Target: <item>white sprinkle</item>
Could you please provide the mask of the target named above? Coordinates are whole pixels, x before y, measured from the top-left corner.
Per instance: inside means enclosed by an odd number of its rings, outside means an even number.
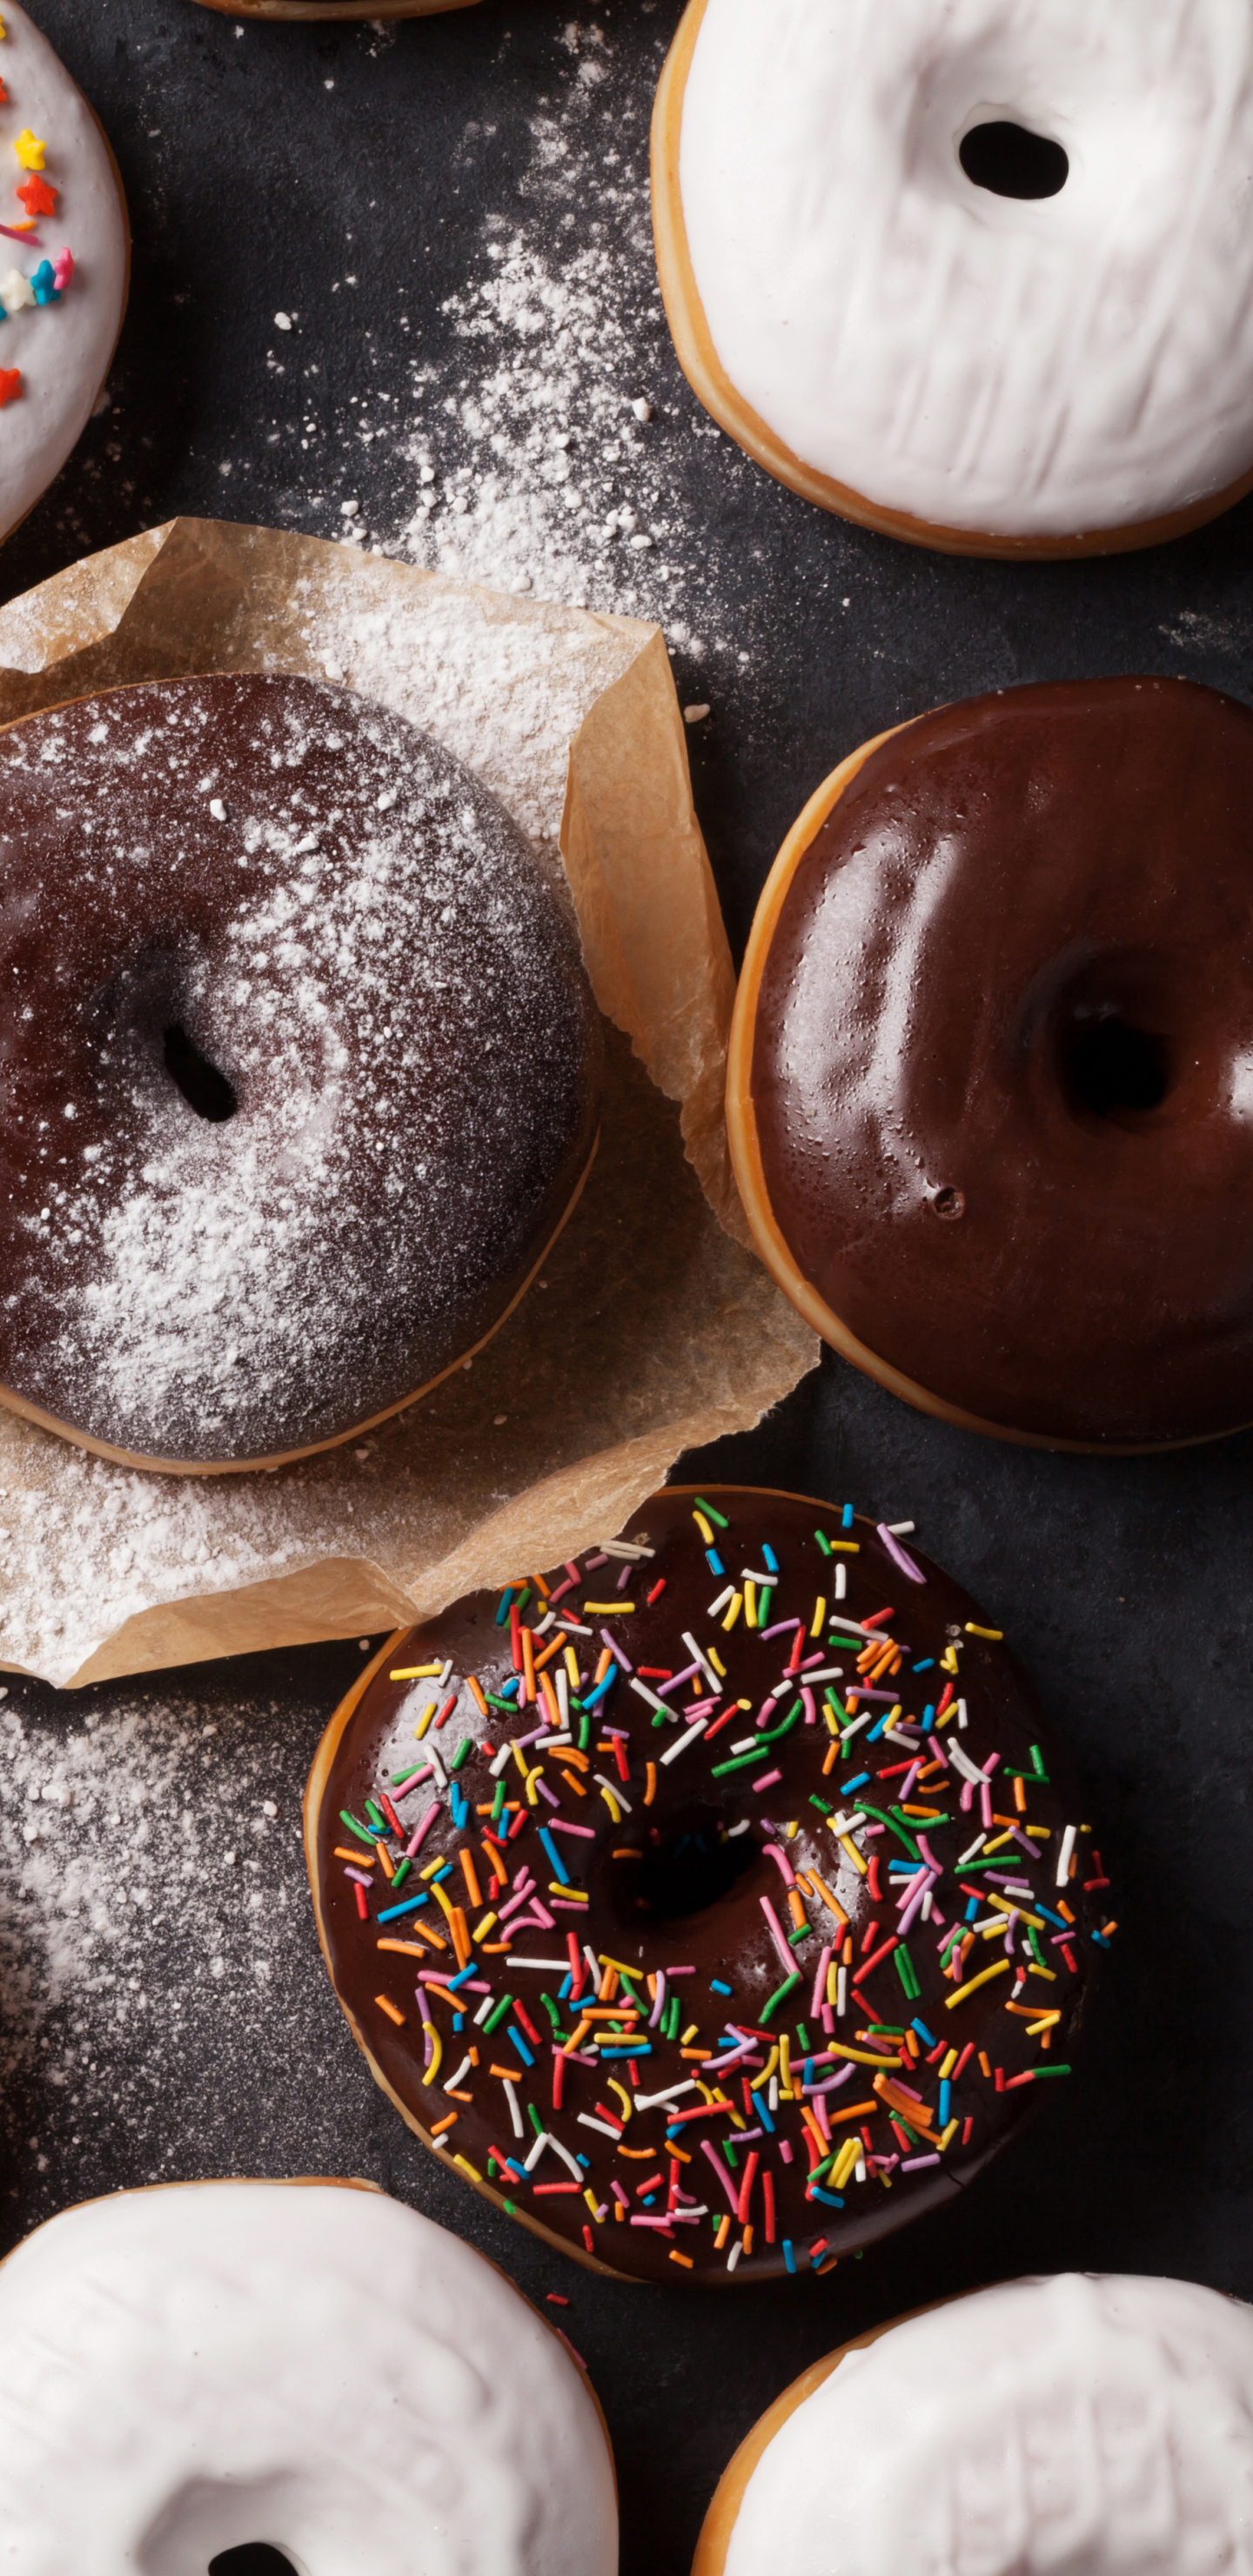
[[[290,332],[293,326],[292,317],[284,311],[279,310],[274,316],[274,323],[276,328],[284,332]]]
[[[660,1757],[661,1766],[668,1766],[674,1762],[688,1746],[705,1733],[707,1720],[700,1720],[689,1727]]]

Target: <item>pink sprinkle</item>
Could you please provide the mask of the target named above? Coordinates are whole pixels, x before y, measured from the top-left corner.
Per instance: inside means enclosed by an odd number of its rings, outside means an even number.
[[[652,2010],[649,2016],[649,2027],[655,2027],[659,2024],[665,2006],[666,1994],[666,1978],[664,1972],[657,1975],[655,1999]]]
[[[702,2142],[703,2151],[713,2167],[728,2199],[733,2215],[738,2215],[739,2190],[728,2170],[711,2141],[705,2138]]]
[[[804,1722],[807,1727],[816,1724],[817,1713],[812,1690],[807,1686],[802,1684],[801,1695],[804,1711]]]
[[[790,2140],[781,2137],[778,2143],[778,2151],[782,2162],[788,2166],[793,2162],[793,2149]]]
[[[414,1858],[418,1852],[426,1834],[441,1811],[441,1803],[437,1800],[430,1807],[420,1822],[405,1849],[405,1856],[410,1859]]]
[[[549,1606],[551,1607],[571,1590],[577,1588],[578,1580],[577,1573],[567,1569],[567,1580],[561,1585],[552,1591],[549,1596]]]
[[[344,1870],[345,1877],[354,1882],[368,1888],[373,1884],[371,1874],[347,1865]]]
[[[763,1641],[783,1634],[792,1633],[798,1629],[803,1629],[805,1623],[799,1619],[789,1619],[777,1623],[759,1632]]]
[[[622,1569],[617,1581],[617,1589],[622,1592],[631,1578],[639,1569],[637,1564],[630,1560],[625,1560],[622,1565]]]
[[[763,1896],[759,1901],[769,1929],[787,1973],[792,1974],[795,1967],[794,1957],[787,1944],[771,1901]]]
[[[58,254],[54,267],[54,287],[57,292],[63,292],[72,280],[75,265],[72,253],[67,247]]]
[[[829,2037],[833,2036],[835,2027],[835,2020],[834,2007],[824,2002],[821,2008],[821,2017],[824,2033]]]
[[[554,1818],[548,1830],[585,1839],[597,1839],[594,1829],[582,1827],[560,1818]]]
[[[785,1854],[777,1844],[768,1841],[762,1848],[776,1863],[783,1877],[785,1886],[789,1888],[795,1885],[795,1874]]]
[[[608,1560],[605,1554],[602,1552],[588,1555],[584,1561],[586,1571],[596,1570],[605,1564]]]
[[[816,2014],[822,2009],[825,1996],[827,1974],[830,1966],[833,1954],[832,1945],[827,1944],[822,1951],[814,1983],[811,2011]]]
[[[939,2164],[941,2160],[939,2153],[902,2160],[901,2172],[908,2172]]]
[[[781,1781],[783,1776],[780,1770],[776,1769],[752,1781],[752,1787],[754,1794],[759,1793]]]
[[[694,1975],[696,1971],[693,1965],[679,1965],[677,1966],[668,1966],[664,1972],[669,1979]]]
[[[586,1919],[587,1908],[573,1901],[553,1896],[549,1901],[558,1910],[574,1912],[581,1915]],[[543,1928],[553,1928],[553,1917],[546,1914],[543,1906],[536,1899],[536,1909],[540,1916]]]
[[[610,2189],[622,2206],[629,2209],[629,2196],[617,2178],[611,2180]]]
[[[416,1771],[404,1785],[393,1789],[393,1803],[412,1795],[420,1785],[434,1776],[432,1766],[428,1763],[425,1767]]]

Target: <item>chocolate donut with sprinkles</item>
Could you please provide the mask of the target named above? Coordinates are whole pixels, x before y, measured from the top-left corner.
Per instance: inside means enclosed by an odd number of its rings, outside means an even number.
[[[1020,2127],[1046,2083],[1067,2078],[1096,1952],[1110,1942],[1106,1875],[1063,1759],[998,1628],[897,1528],[815,1501],[753,1488],[671,1488],[645,1502],[619,1538],[554,1571],[469,1597],[388,1641],[330,1721],[305,1799],[306,1848],[320,1937],[335,1990],[377,2080],[416,2133],[509,2215],[594,2268],[622,2278],[735,2282],[819,2269],[952,2198]]]

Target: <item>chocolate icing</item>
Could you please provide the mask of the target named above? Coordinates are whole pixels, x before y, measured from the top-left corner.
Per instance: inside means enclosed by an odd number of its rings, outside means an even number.
[[[568,905],[502,808],[452,757],[397,716],[319,682],[250,675],[142,685],[27,719],[0,735],[0,1385],[96,1441],[176,1463],[234,1463],[314,1446],[395,1405],[463,1354],[498,1321],[569,1204],[593,1147],[600,1036]]]
[[[751,1077],[765,1183],[776,1221],[803,1275],[867,1349],[946,1403],[1011,1429],[1099,1446],[1199,1439],[1253,1418],[1253,713],[1191,683],[1122,679],[1016,689],[943,710],[907,727],[870,756],[800,860],[783,903],[760,982]]]
[[[529,1805],[512,1755],[501,1774],[523,1828],[503,1844],[511,1888],[492,1890],[493,1862],[482,1841],[496,1789],[492,1754],[544,1727],[544,1706],[509,1715],[490,1703],[514,1672],[509,1625],[497,1625],[497,1596],[476,1594],[392,1642],[358,1703],[336,1714],[324,1748],[330,1762],[317,1813],[309,1818],[309,1846],[324,1947],[336,1991],[376,2069],[425,2134],[455,2114],[441,2144],[491,2196],[512,2201],[515,2214],[619,2272],[648,2279],[724,2279],[738,2224],[721,2252],[714,2246],[714,2219],[726,2206],[726,2184],[702,2149],[707,2138],[721,2158],[728,2137],[739,2160],[734,2183],[742,2188],[753,2146],[761,2159],[751,2201],[752,2247],[736,2267],[738,2279],[769,2277],[788,2269],[787,2239],[795,2264],[818,2261],[869,2242],[954,2195],[1016,2130],[1038,2096],[1035,2071],[1068,2064],[1092,1961],[1093,1893],[1084,1891],[1084,1878],[1106,1884],[1096,1863],[1057,1887],[1062,1830],[1083,1823],[1073,1789],[1024,1678],[999,1639],[970,1632],[988,1625],[962,1590],[907,1543],[917,1580],[905,1574],[874,1525],[861,1519],[845,1530],[839,1511],[819,1503],[734,1488],[709,1490],[706,1499],[730,1526],[716,1528],[712,1567],[693,1519],[695,1497],[676,1488],[651,1498],[628,1524],[626,1539],[655,1552],[628,1569],[626,1592],[617,1589],[624,1562],[590,1552],[575,1590],[564,1567],[547,1581],[567,1587],[545,1639],[532,1644],[533,1657],[561,1633],[561,1612],[571,1608],[589,1634],[566,1631],[586,1677],[611,1635],[637,1671],[654,1669],[642,1696],[622,1669],[590,1726],[585,1769],[574,1768],[578,1748],[545,1753],[541,1739],[527,1759],[542,1766],[543,1786]],[[615,2181],[641,2217],[663,2216],[669,2177],[667,2119],[700,2105],[700,2092],[684,2092],[670,2108],[634,2109],[619,2144],[611,2133],[625,2106],[607,2079],[615,2077],[632,2098],[667,2092],[705,2076],[700,2054],[684,2054],[682,2034],[694,2025],[706,2055],[729,2026],[761,2029],[788,2032],[793,2066],[836,2045],[879,2058],[878,2066],[841,2057],[814,2067],[819,2083],[851,2065],[847,2080],[827,2096],[834,2142],[850,2133],[837,2115],[861,2101],[872,2104],[865,2121],[876,2151],[895,2158],[891,2188],[872,2174],[825,2199],[806,2200],[808,2157],[798,2104],[779,2099],[772,2121],[745,2112],[743,2069],[725,2083],[731,2111],[678,2128],[674,2141],[691,2160],[677,2166],[683,2190],[715,2215],[675,2225],[672,2235],[614,2218]],[[824,1672],[838,1664],[849,1690],[863,1637],[828,1652],[826,1626],[811,1643],[808,1637],[818,1595],[841,1617],[860,1621],[891,1606],[896,1614],[878,1633],[898,1639],[906,1661],[878,1698],[859,1703],[877,1722],[902,1702],[905,1732],[919,1734],[919,1760],[936,1762],[905,1803],[924,1814],[850,1831],[873,1870],[867,1877],[831,1827],[833,1815],[875,1823],[909,1787],[910,1746],[860,1728],[830,1772],[824,1766],[832,1742],[819,1705],[810,1724],[795,1681],[781,1682],[800,1615],[807,1631],[805,1650]],[[651,2012],[647,1976],[682,1966],[694,1971],[669,1983],[661,2021],[644,2031],[649,2053],[636,2055],[639,2083],[632,2078],[629,2052],[598,2068],[576,2056],[565,2062],[562,2107],[552,2108],[557,2035],[564,2047],[583,2018],[561,1975],[517,1965],[521,1958],[560,1960],[571,1934],[604,1957],[638,1968],[643,2014]],[[793,1953],[802,1983],[771,2007],[786,1972],[761,1904],[768,1899],[786,1936],[793,1929],[782,1867],[767,1845],[797,1874],[814,1867],[847,1916],[855,1959],[867,1958],[864,1999],[848,1991],[843,2016],[813,2010],[813,1990],[825,1946],[843,1938],[828,1904],[811,1893],[803,1901],[810,1928]],[[980,1924],[998,1911],[985,1897],[993,1886],[1007,1908],[1002,1882],[1025,1879],[1044,1901],[1026,1900],[1039,1930],[1015,1932],[1013,1974],[1004,1968],[950,2007],[957,1988],[942,1976],[939,1945],[964,1917],[973,1890]],[[695,1739],[667,1764],[686,1720],[661,1721],[649,1695],[662,1696],[657,1669],[681,1672],[692,1662],[683,1631],[726,1663],[726,1691],[746,1701],[707,1747]],[[428,1778],[396,1783],[421,1767],[432,1743],[449,1769],[466,1747],[453,1776],[468,1805],[463,1830],[455,1824],[446,1794],[399,1889],[390,1888],[371,1847],[344,1819],[371,1827],[365,1801],[389,1795],[408,1835],[421,1825],[438,1789]],[[457,2031],[444,2001],[420,2002],[415,1982],[423,1960],[412,1951],[379,1949],[381,1939],[421,1944],[420,1926],[431,1926],[446,1946],[423,1953],[430,1966],[448,1976],[457,1971],[449,1922],[419,1872],[438,1859],[453,1865],[445,1893],[461,1907],[473,1948],[464,2025]],[[944,1917],[907,1926],[904,1944],[920,1993],[906,2002],[906,1980],[888,1947],[904,1881],[889,1881],[889,1866],[918,1860],[920,1833],[943,1872],[932,1901]],[[767,1636],[748,1628],[744,1609],[729,1632],[723,1625],[729,1604],[711,1618],[709,1605],[740,1584],[742,1572],[766,1571],[771,1547],[782,1567],[767,1626],[791,1620],[783,1635]],[[583,2180],[604,2216],[596,2218],[580,2193],[535,2188],[572,2179],[554,2147],[543,2150],[526,2180],[510,2175],[493,2191],[490,2153],[524,2160],[537,2141],[532,2105],[540,2126],[553,2134],[568,2156],[588,2159]],[[997,1756],[990,1810],[1016,1819],[1022,1839],[1007,1838],[983,1868],[953,1870],[980,1838],[1004,1836],[1004,1824],[981,1825],[981,1791],[967,1781],[962,1766],[980,1768]],[[902,2082],[924,2097],[914,2143],[894,2131],[873,2087],[883,2079]],[[521,1865],[529,1865],[550,1929],[519,1907],[513,1929],[489,1918],[515,1897]],[[951,2131],[939,2152],[940,2069],[948,2049],[966,2050],[975,2052],[952,2078]],[[549,1893],[561,1883],[538,1833],[545,1826],[570,1880],[590,1896],[584,1910]],[[857,2038],[875,2024],[914,2028],[921,2062],[902,2061],[899,2042]],[[1005,1959],[1005,1944],[978,1937],[965,1967],[966,1980]],[[423,2083],[425,2019],[439,2028],[443,2052],[431,2087]],[[503,2081],[493,2067],[512,2068],[525,2134],[515,2134]],[[784,1729],[764,1752],[742,1764],[734,1750],[760,1731]],[[359,1911],[357,1886],[340,1852],[356,1855],[374,1882]],[[447,1716],[415,1745],[415,1727],[431,1703],[451,1703]],[[583,1604],[615,1598],[636,1605],[618,1617],[584,1616]],[[1026,2005],[1060,2015],[1047,2049]],[[628,1776],[622,1779],[601,1724],[620,1730]],[[765,2238],[764,2172],[775,2193],[775,2242]],[[663,2180],[652,2207],[642,2209],[637,2191],[656,2172]],[[471,1850],[481,1907],[465,1882],[460,1853]],[[768,2063],[769,2041],[743,2062],[750,2077]],[[379,1918],[425,1889],[427,1900],[412,1913]],[[506,1995],[519,1999],[527,2020],[493,2010]],[[601,1782],[621,1790],[622,1811],[613,1819]],[[847,1598],[834,1601],[836,1564],[847,1569]],[[928,1707],[946,1719],[922,1732],[906,1722],[924,1719]],[[429,1678],[390,1679],[424,1663],[437,1667]],[[490,1702],[483,1716],[468,1682],[473,1674]],[[852,1783],[869,1770],[870,1811]],[[815,1529],[837,1544],[835,1557],[823,1555]],[[482,2007],[495,2024],[490,2034],[471,2019]],[[943,1710],[945,1688],[951,1711],[960,1697],[967,1724]],[[395,1858],[400,1839],[389,1830],[379,1839]],[[535,1620],[543,1602],[537,1598],[523,1610],[524,1622]],[[472,2046],[480,2062],[454,2079]],[[690,1683],[674,1699],[685,1710],[694,1696]],[[649,1802],[647,1764],[656,1764],[655,1794]],[[1060,1903],[1077,1923],[1072,1947]],[[1085,1830],[1077,1849],[1086,1861],[1093,1855]],[[737,2151],[737,2135],[766,2129]],[[675,2253],[689,2257],[691,2272],[671,2260]],[[670,2021],[671,1995],[679,1999],[677,2021]],[[648,1607],[647,1594],[660,1583],[660,1597]],[[1015,1792],[1010,1773],[1027,1775]],[[715,1993],[714,1977],[732,1992]],[[764,1705],[776,1682],[780,1697]]]

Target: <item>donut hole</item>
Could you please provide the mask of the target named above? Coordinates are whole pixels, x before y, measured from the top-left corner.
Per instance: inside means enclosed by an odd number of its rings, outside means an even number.
[[[1160,1034],[1138,1026],[1115,1009],[1075,1013],[1061,1034],[1062,1084],[1075,1110],[1086,1116],[1106,1120],[1145,1115],[1159,1108],[1170,1092],[1173,1078],[1169,1042]]]
[[[237,1103],[235,1091],[227,1077],[202,1053],[181,1023],[173,1022],[163,1030],[163,1052],[166,1069],[185,1101],[198,1116],[213,1123],[223,1123],[235,1114]],[[237,2571],[237,2576],[248,2576],[248,2571]]]
[[[1062,145],[1011,120],[998,119],[974,125],[964,136],[958,148],[959,161],[966,176],[974,186],[1006,199],[1025,201],[1048,199],[1061,193],[1069,176],[1069,157]]]
[[[665,1926],[705,1912],[721,1903],[760,1862],[760,1850],[751,1833],[730,1832],[725,1816],[712,1805],[694,1805],[680,1814],[666,1831],[659,1830],[627,1858],[616,1860],[615,1898],[625,1919]]]
[[[297,2576],[293,2562],[272,2544],[258,2541],[236,2545],[219,2553],[209,2561],[207,2576]]]

